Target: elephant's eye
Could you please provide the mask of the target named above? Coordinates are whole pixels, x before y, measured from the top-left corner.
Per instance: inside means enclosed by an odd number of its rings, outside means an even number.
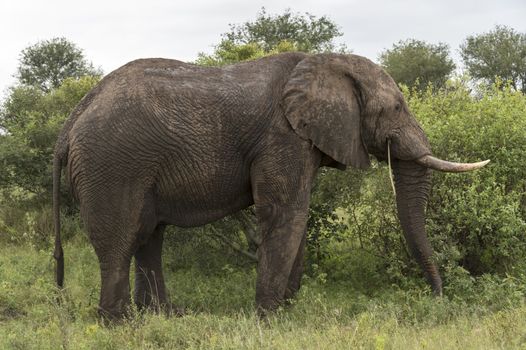
[[[402,104],[398,103],[395,105],[395,109],[397,112],[401,110],[401,105]]]

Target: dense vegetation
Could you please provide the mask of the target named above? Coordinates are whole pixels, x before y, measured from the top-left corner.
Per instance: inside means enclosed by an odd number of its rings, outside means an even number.
[[[386,50],[380,55],[379,59],[380,63],[393,78],[398,83],[408,86],[417,87],[421,90],[425,90],[430,83],[435,88],[440,88],[444,86],[448,78],[455,68],[455,64],[449,56],[449,48],[445,43],[440,43],[436,45],[430,44],[420,40],[410,39],[411,40],[401,41],[393,45],[392,49]]]
[[[25,49],[26,56],[44,57],[50,44],[60,44],[77,55],[64,55],[67,67],[79,67],[56,81],[38,69],[28,71],[42,74],[33,82],[19,78],[19,84],[12,87],[0,110],[0,244],[0,348],[41,349],[220,348],[316,349],[331,348],[507,348],[526,347],[526,133],[526,98],[520,81],[496,79],[450,77],[450,70],[439,84],[421,78],[402,88],[409,105],[426,132],[437,156],[459,161],[493,160],[485,169],[469,174],[434,174],[428,209],[427,227],[444,280],[444,298],[434,298],[406,248],[396,214],[386,165],[377,163],[368,171],[321,169],[314,191],[309,222],[307,268],[301,293],[294,303],[262,322],[254,313],[255,262],[250,211],[201,228],[189,229],[169,228],[163,260],[172,302],[186,307],[189,314],[181,319],[135,312],[126,323],[104,327],[95,314],[100,283],[97,259],[83,232],[76,208],[64,185],[62,217],[66,259],[66,289],[59,293],[53,283],[50,156],[58,130],[73,107],[101,78],[79,49],[63,40],[51,40]],[[200,54],[199,64],[225,64],[289,50],[320,52],[336,49],[334,38],[342,34],[330,19],[290,13],[274,16],[261,11],[256,21],[232,27],[211,55]],[[406,41],[420,46],[414,55],[434,47],[422,42]],[[439,45],[435,47],[447,61],[447,48]],[[430,65],[430,61],[414,59],[405,63]],[[407,48],[400,43],[388,52],[399,52]],[[486,51],[495,46],[493,40],[485,41]],[[477,41],[473,38],[466,41],[466,47]]]

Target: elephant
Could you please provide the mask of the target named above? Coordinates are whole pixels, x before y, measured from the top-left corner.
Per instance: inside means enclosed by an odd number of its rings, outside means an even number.
[[[290,52],[220,67],[207,67],[161,58],[135,60],[108,74],[81,101],[67,119],[57,139],[53,159],[53,203],[55,234],[56,283],[62,288],[64,280],[64,255],[61,243],[59,189],[63,169],[72,194],[79,204],[81,218],[99,261],[101,278],[99,314],[111,319],[122,319],[132,301],[129,282],[130,264],[135,257],[135,281],[133,301],[141,308],[169,304],[163,276],[161,255],[164,226],[194,227],[209,223],[254,205],[261,241],[257,252],[256,305],[261,315],[274,310],[296,294],[302,277],[310,192],[319,167],[331,167],[344,170],[349,166],[362,169],[370,166],[370,155],[381,161],[391,160],[396,191],[397,212],[410,251],[420,265],[435,294],[442,294],[442,281],[425,230],[425,209],[430,188],[430,170],[458,172],[478,169],[488,162],[456,163],[435,158],[425,134],[410,111],[398,86],[382,68],[365,57],[350,54]]]

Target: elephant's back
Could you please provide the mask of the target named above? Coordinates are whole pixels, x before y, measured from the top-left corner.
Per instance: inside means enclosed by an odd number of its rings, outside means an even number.
[[[159,58],[141,59],[130,62],[107,75],[89,94],[89,103],[84,103],[77,113],[74,123],[78,131],[84,129],[104,129],[120,123],[138,123],[144,126],[156,119],[170,129],[173,124],[185,125],[196,124],[202,127],[215,127],[220,123],[235,126],[261,122],[261,118],[269,117],[271,113],[277,110],[276,106],[281,102],[281,94],[289,74],[305,55],[300,53],[291,53],[267,57],[258,60],[219,67],[209,67],[186,63],[176,60]]]
[[[168,59],[142,59],[133,61],[111,73],[101,81],[89,103],[84,109],[70,132],[79,141],[89,139],[92,145],[105,144],[119,148],[126,148],[134,140],[143,144],[149,144],[149,151],[157,153],[159,141],[174,143],[185,152],[190,148],[197,148],[212,144],[219,150],[223,148],[236,148],[241,152],[247,151],[275,124],[274,119],[279,118],[282,89],[288,76],[303,54],[288,54],[222,67],[205,67]]]

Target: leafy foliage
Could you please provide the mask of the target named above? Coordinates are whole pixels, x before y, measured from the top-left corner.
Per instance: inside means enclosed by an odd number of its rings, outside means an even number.
[[[0,124],[6,133],[0,137],[0,164],[2,164],[2,186],[17,187],[40,196],[51,191],[51,161],[54,144],[61,126],[74,107],[80,100],[98,81],[98,77],[87,76],[79,79],[71,78],[66,79],[61,86],[48,92],[44,92],[33,86],[18,86],[11,89],[11,93],[0,111]]]
[[[85,94],[97,83],[99,78],[87,76],[79,79],[71,78],[66,79],[61,86],[46,93],[32,86],[19,86],[11,88],[11,93],[0,111],[0,125],[5,131],[0,137],[0,223],[1,239],[10,242],[24,242],[40,247],[48,246],[52,227],[51,220],[52,157],[54,145],[59,131],[70,112]],[[66,233],[69,221],[78,226],[78,218],[70,214],[76,211],[66,186],[62,186],[63,207],[70,216],[62,219],[65,237],[70,236]]]
[[[526,169],[523,165],[526,154],[526,96],[512,89],[495,85],[484,92],[481,97],[473,97],[466,81],[457,81],[449,84],[446,88],[435,90],[430,87],[425,91],[404,89],[409,106],[422,124],[436,155],[442,158],[460,161],[491,159],[490,165],[476,172],[464,174],[452,174],[434,173],[432,190],[428,205],[427,230],[436,252],[436,259],[444,270],[446,285],[460,267],[476,275],[491,273],[503,276],[516,274],[523,269],[526,258]],[[335,237],[346,235],[349,249],[353,249],[358,255],[377,256],[377,269],[387,278],[401,285],[407,282],[407,275],[420,275],[420,270],[407,252],[396,214],[386,168],[382,165],[374,169],[364,178],[357,204],[343,207],[349,222],[349,230],[337,232]],[[342,239],[335,238],[326,249],[334,252],[333,246]],[[329,256],[328,263],[335,258]]]
[[[348,215],[340,209],[343,208],[350,208],[358,203],[360,196],[360,188],[364,182],[364,176],[368,172],[351,169],[345,172],[329,168],[322,168],[318,173],[311,196],[311,201],[309,209],[308,229],[307,238],[307,261],[309,262],[308,269],[312,264],[321,265],[330,256],[331,252],[330,250],[331,242],[336,241],[344,240],[348,238],[346,230],[345,220],[343,216]]]
[[[294,51],[295,48],[288,42],[283,42],[276,48],[270,52],[265,52],[263,48],[257,43],[236,44],[228,40],[223,40],[215,47],[215,51],[213,55],[207,55],[203,53],[199,53],[196,63],[201,65],[212,66],[218,66],[260,58],[270,54],[290,51]]]
[[[406,85],[410,87],[416,86],[421,90],[425,90],[429,84],[436,88],[443,87],[448,78],[455,68],[455,64],[449,56],[449,48],[445,43],[431,44],[413,39],[410,39],[393,44],[393,48],[383,51],[379,58],[380,62],[383,67],[393,78],[397,83]]]
[[[485,33],[468,37],[461,46],[461,56],[468,71],[473,78],[482,80],[492,85],[500,78],[511,83],[514,88],[526,93],[526,33],[520,33],[509,27],[497,25],[492,31]]]
[[[240,25],[230,24],[230,32],[223,34],[223,37],[235,44],[241,44],[256,43],[261,46],[264,51],[269,52],[285,41],[292,43],[299,51],[308,52],[320,52],[331,51],[335,49],[333,39],[342,35],[337,25],[325,15],[319,18],[311,14],[307,13],[303,15],[292,13],[290,9],[285,10],[283,14],[275,15],[269,15],[263,7],[258,14],[256,20],[252,22],[246,22]]]
[[[22,85],[33,86],[45,92],[49,92],[51,89],[58,88],[64,80],[71,77],[78,78],[86,75],[95,76],[99,76],[103,73],[99,69],[95,69],[92,64],[86,60],[82,51],[73,43],[64,38],[53,38],[53,39],[41,41],[23,50],[20,56],[17,79]]]
[[[200,53],[196,63],[204,65],[222,65],[259,58],[271,54],[291,51],[314,52],[321,52],[332,51],[336,49],[334,39],[342,35],[337,25],[325,15],[319,18],[308,13],[302,15],[292,13],[290,9],[279,15],[269,15],[263,7],[255,21],[230,25],[230,31],[222,34],[222,41],[216,46],[213,55]],[[345,47],[341,46],[339,50],[344,51]]]
[[[511,273],[526,260],[526,171],[523,160],[526,154],[526,97],[507,86],[502,86],[499,82],[486,90],[481,98],[474,98],[464,83],[460,82],[436,93],[428,90],[424,95],[412,94],[409,103],[414,112],[420,116],[436,154],[441,157],[462,160],[491,159],[493,163],[479,171],[461,176],[449,174],[435,174],[433,191],[429,206],[429,229],[441,247],[443,258],[451,263],[458,262],[472,273]],[[459,254],[452,254],[454,248]]]

